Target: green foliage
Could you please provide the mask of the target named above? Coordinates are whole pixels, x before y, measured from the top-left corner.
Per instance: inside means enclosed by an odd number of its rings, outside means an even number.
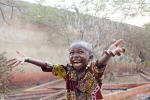
[[[103,49],[107,49],[110,45],[112,41],[108,41],[112,38],[116,40],[120,38],[124,39],[124,44],[123,44],[126,49],[127,60],[130,62],[136,62],[140,52],[144,52],[145,58],[146,60],[150,60],[150,56],[149,51],[150,49],[149,34],[145,32],[145,29],[134,26],[112,21],[104,18],[101,19],[97,17],[90,16],[87,12],[90,11],[96,11],[92,13],[95,13],[99,15],[97,16],[101,15],[100,11],[102,11],[106,12],[106,16],[107,18],[107,14],[111,15],[116,13],[117,11],[122,12],[124,16],[123,19],[126,17],[136,17],[134,16],[141,14],[146,12],[144,11],[149,11],[149,3],[147,3],[143,0],[134,2],[134,0],[114,0],[111,2],[108,0],[82,0],[78,7],[74,2],[74,8],[72,8],[75,12],[71,12],[67,10],[73,6],[65,10],[63,9],[59,9],[51,7],[39,5],[31,4],[27,4],[29,3],[24,4],[24,8],[22,16],[25,19],[33,23],[35,23],[47,29],[48,32],[52,33],[52,32],[59,37],[63,37],[63,38],[68,45],[74,38],[75,30],[78,36],[77,39],[82,39],[91,43],[94,48],[95,48],[95,52],[103,51]],[[95,53],[94,55],[96,59],[99,58],[100,53]],[[149,26],[146,26],[146,29],[149,30]],[[93,5],[92,7],[88,5]],[[63,2],[65,1],[61,1],[59,2]],[[107,3],[109,3],[109,7],[108,5]],[[49,38],[52,38],[52,34],[51,37]],[[81,8],[86,8],[84,9]]]
[[[113,70],[110,70],[106,76],[106,79],[107,77],[108,81],[113,82],[117,81],[117,75],[118,75],[117,71]]]
[[[68,11],[62,10],[64,9],[59,9],[47,6],[38,5],[32,4],[34,5],[28,4],[27,5],[26,3],[25,8],[22,13],[23,13],[22,16],[23,19],[28,20],[28,21],[42,26],[43,27],[48,27],[50,29],[51,27],[51,30],[55,30],[55,32],[60,32],[64,31],[64,27],[68,27],[66,26],[68,22],[69,24],[69,19],[72,17],[67,14],[69,14]]]
[[[146,60],[145,60],[143,65],[145,66],[143,67],[148,67],[150,65],[150,61]]]
[[[44,2],[46,1],[44,0],[35,0],[37,4],[41,4],[40,5]]]
[[[6,0],[1,0],[0,2],[5,3],[6,3]]]
[[[75,16],[74,16],[75,14],[71,12],[61,9],[59,9],[47,6],[38,5],[34,4],[25,4],[24,7],[25,9],[22,10],[22,18],[28,21],[37,25],[41,26],[41,28],[43,28],[48,32],[54,32],[55,34],[54,38],[55,37],[61,37],[65,40],[67,44],[70,43],[70,37],[72,34],[73,33],[72,30],[69,29],[70,26],[68,25],[73,24],[73,21],[75,21]],[[53,38],[52,34],[50,38]]]
[[[146,23],[148,24],[144,24],[146,30],[150,33],[150,23]]]
[[[78,8],[80,9],[78,9],[80,13],[84,13],[85,14],[91,11],[99,12],[100,11],[104,11],[105,7],[106,9],[106,3],[110,0],[93,0],[95,1],[91,0],[83,0],[79,3],[79,7]],[[82,9],[82,10],[81,11],[81,9]]]
[[[52,20],[55,21],[57,20],[56,12],[56,8],[46,7],[48,6],[34,5],[27,5],[27,8],[24,10],[23,15],[22,17],[27,20],[31,22],[38,23],[39,24],[46,25],[47,22]]]
[[[0,93],[7,93],[5,94],[9,93],[10,89],[9,91],[8,85],[9,83],[8,79],[12,77],[12,74],[10,72],[12,71],[12,67],[8,66],[6,66],[6,57],[3,55],[6,53],[2,53],[1,55],[0,53]]]
[[[136,71],[139,71],[143,68],[149,67],[150,65],[150,61],[146,60],[145,61],[137,64]]]

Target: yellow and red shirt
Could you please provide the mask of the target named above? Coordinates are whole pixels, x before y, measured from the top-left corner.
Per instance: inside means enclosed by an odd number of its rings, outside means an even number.
[[[65,79],[66,83],[66,91],[67,89],[66,95],[66,99],[69,100],[99,100],[103,99],[102,95],[101,90],[102,83],[103,73],[105,69],[105,66],[103,66],[99,68],[96,66],[95,62],[91,62],[91,63],[87,65],[85,71],[80,75],[82,76],[78,77],[77,78],[76,71],[71,65],[67,64],[66,66],[62,65],[54,64],[56,65],[48,64],[48,62],[46,67],[42,67],[42,70],[45,72],[51,72],[55,75]]]

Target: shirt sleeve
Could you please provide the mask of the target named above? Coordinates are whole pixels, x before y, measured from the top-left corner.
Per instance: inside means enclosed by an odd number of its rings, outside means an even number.
[[[65,79],[66,78],[67,66],[56,64],[54,64],[54,65],[47,62],[46,61],[47,66],[43,67],[40,68],[45,72],[52,72],[53,75],[60,77]]]
[[[94,74],[96,77],[97,78],[98,78],[100,82],[103,80],[104,76],[103,74],[105,70],[106,66],[107,65],[100,66],[102,67],[98,67],[96,66],[97,64],[96,65],[97,61],[93,63],[92,64],[92,70]]]

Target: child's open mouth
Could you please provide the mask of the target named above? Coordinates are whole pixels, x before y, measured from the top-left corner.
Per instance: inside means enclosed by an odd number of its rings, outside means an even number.
[[[73,67],[76,69],[80,69],[82,65],[82,63],[80,62],[73,62]]]

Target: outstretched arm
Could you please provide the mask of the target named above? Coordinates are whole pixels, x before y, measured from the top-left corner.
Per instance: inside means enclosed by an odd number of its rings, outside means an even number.
[[[125,48],[121,47],[123,48],[118,47],[118,45],[124,40],[120,39],[118,40],[113,44],[109,47],[109,49],[104,51],[105,54],[104,55],[101,59],[96,62],[98,63],[96,63],[98,67],[100,67],[106,65],[109,60],[112,56],[114,57],[116,55],[120,56],[121,54],[121,52],[125,52]]]
[[[23,64],[25,62],[31,63],[40,67],[44,67],[47,66],[46,62],[44,61],[31,58],[19,51],[16,51],[18,55],[18,56],[15,57],[11,59],[6,61],[8,66],[10,66],[14,67],[20,64]]]

